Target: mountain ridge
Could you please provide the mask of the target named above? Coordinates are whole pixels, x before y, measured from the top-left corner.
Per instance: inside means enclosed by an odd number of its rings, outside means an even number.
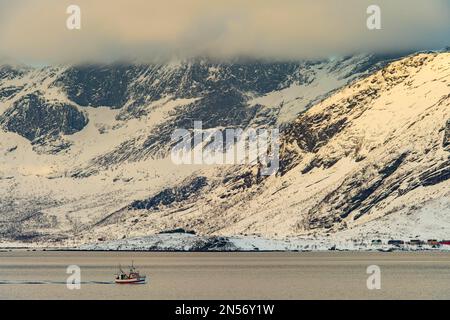
[[[332,61],[266,66],[228,66],[222,71],[215,65],[182,66],[178,65],[144,69],[132,75],[133,68],[120,71],[112,69],[76,72],[69,68],[1,72],[0,93],[0,122],[4,130],[0,136],[0,149],[6,161],[1,168],[0,182],[2,186],[0,232],[2,238],[38,241],[51,240],[88,242],[100,238],[118,238],[140,236],[180,227],[207,235],[255,234],[273,237],[339,232],[363,225],[390,213],[397,215],[419,204],[446,197],[449,175],[448,150],[450,132],[448,108],[448,82],[449,59],[447,53],[420,53],[394,61],[378,60],[372,56],[349,57]],[[176,128],[192,128],[192,119],[208,120],[205,129],[243,127],[266,128],[279,125],[282,129],[280,172],[276,177],[259,178],[257,167],[175,166],[166,158],[170,149],[170,133]],[[46,123],[40,124],[33,136],[25,136],[32,127],[23,125],[23,137],[13,132],[20,127],[15,120],[24,119],[21,98],[40,91],[42,100],[24,110],[57,110],[46,131]],[[157,79],[145,73],[167,72],[177,70],[151,95],[145,93]],[[251,77],[251,70],[274,70],[275,76]],[[64,104],[75,107],[74,122],[68,121],[64,113]],[[131,95],[124,98],[124,85],[127,81],[137,85]],[[404,200],[411,194],[417,194],[421,200]],[[192,89],[195,79],[202,79],[200,87]],[[387,119],[385,124],[376,121],[379,116]],[[219,83],[215,89],[208,87],[218,79]],[[239,79],[237,83],[230,80],[230,74]],[[219,77],[224,77],[225,88]]]

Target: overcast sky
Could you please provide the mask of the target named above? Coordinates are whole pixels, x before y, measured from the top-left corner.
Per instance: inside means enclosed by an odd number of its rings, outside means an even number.
[[[83,61],[109,61],[117,59],[132,59],[151,60],[157,58],[181,58],[202,55],[208,55],[220,58],[242,56],[283,59],[320,58],[362,52],[386,52],[440,48],[450,45],[450,0],[238,0],[35,0],[0,0],[0,55],[31,63],[60,63],[72,60]],[[71,4],[80,5],[82,29],[69,31],[66,27],[66,7]],[[371,31],[366,28],[367,8],[371,4],[380,5],[382,29]]]

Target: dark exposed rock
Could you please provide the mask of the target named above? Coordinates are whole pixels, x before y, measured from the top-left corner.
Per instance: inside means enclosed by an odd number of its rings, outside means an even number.
[[[135,66],[123,65],[83,65],[70,68],[54,82],[54,85],[63,88],[69,99],[82,106],[108,106],[114,108],[121,108],[127,100],[127,92],[128,86],[135,73]]]
[[[159,234],[172,234],[177,233],[190,234],[194,235],[197,233],[194,231],[190,230],[186,230],[182,228],[176,228],[178,229],[167,230],[159,232]]]
[[[229,238],[225,237],[210,237],[208,240],[204,241],[200,241],[197,245],[192,248],[192,251],[204,252],[207,251],[236,251],[236,246],[231,242]]]
[[[230,88],[236,88],[243,92],[251,91],[264,93],[277,89],[281,83],[286,81],[298,67],[298,63],[282,62],[278,63],[254,61],[235,63],[220,63],[202,59],[195,59],[191,61],[185,61],[175,66],[160,64],[141,65],[137,64],[91,65],[82,65],[69,68],[54,82],[54,86],[62,87],[71,100],[83,106],[107,106],[120,109],[130,98],[131,102],[126,111],[132,114],[136,108],[169,95],[182,98],[198,97],[210,92],[220,93]],[[217,78],[211,76],[211,69],[221,68]]]
[[[450,146],[450,119],[449,119],[446,124],[444,134],[443,147],[446,148]]]
[[[378,172],[375,179],[369,181],[352,177],[334,192],[328,195],[323,201],[325,203],[334,203],[334,207],[336,210],[341,212],[340,217],[342,219],[347,217],[350,213],[364,205],[363,211],[366,212],[374,205],[384,197],[387,197],[391,192],[384,193],[384,196],[379,196],[367,201],[383,184],[385,180],[397,170],[403,162],[407,156],[407,154],[403,154],[389,163],[381,169]],[[342,195],[345,195],[344,199],[340,199]],[[391,191],[393,190],[385,189]]]
[[[47,229],[55,227],[57,222],[55,216],[50,216],[50,217],[39,211],[28,211],[25,205],[24,212],[12,218],[4,217],[2,214],[0,221],[0,234],[4,237],[12,240],[23,241],[32,241],[36,238],[43,238],[46,234],[35,230],[43,229]],[[0,203],[0,207],[3,211],[5,207],[5,203]],[[42,204],[36,201],[38,209]],[[8,221],[10,219],[13,221]]]
[[[447,161],[443,163],[436,167],[434,167],[422,173],[419,177],[420,184],[423,186],[428,186],[437,184],[447,180],[450,179],[450,159],[447,160]]]
[[[0,125],[6,130],[17,133],[36,144],[43,144],[47,138],[54,140],[58,136],[62,134],[69,135],[77,132],[83,129],[89,121],[84,113],[79,111],[76,106],[64,103],[47,100],[37,93],[26,95],[17,101],[0,116]]]
[[[22,87],[7,87],[3,88],[0,88],[0,101],[11,98],[12,97],[21,90],[24,88]]]
[[[0,80],[8,79],[12,79],[23,76],[26,72],[27,71],[20,68],[9,65],[0,65]]]
[[[36,240],[37,239],[42,237],[42,234],[38,232],[34,231],[30,231],[30,232],[21,233],[17,234],[16,233],[12,233],[11,238],[11,240],[26,242],[32,242]],[[8,236],[8,234],[5,235]]]
[[[143,209],[154,210],[159,208],[159,206],[166,206],[189,199],[196,194],[207,185],[207,181],[206,177],[199,176],[178,187],[172,188],[167,188],[153,196],[148,199],[144,200],[134,201],[130,206],[130,208],[135,209]]]

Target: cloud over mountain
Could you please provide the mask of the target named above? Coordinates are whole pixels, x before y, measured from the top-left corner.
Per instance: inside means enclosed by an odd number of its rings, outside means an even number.
[[[55,63],[70,60],[111,60],[127,58],[148,60],[163,57],[185,57],[208,55],[221,58],[225,57],[244,56],[285,59],[290,58],[317,58],[361,52],[385,52],[428,49],[447,46],[450,33],[450,2],[446,0],[425,1],[415,0],[380,0],[375,3],[381,7],[382,30],[369,31],[366,26],[367,8],[374,1],[360,0],[337,1],[287,0],[281,1],[195,0],[191,1],[177,0],[166,1],[122,0],[115,1],[21,0],[14,1],[0,0],[0,56],[9,56],[29,62]],[[82,30],[70,31],[66,28],[66,7],[72,4],[80,5],[82,14]]]

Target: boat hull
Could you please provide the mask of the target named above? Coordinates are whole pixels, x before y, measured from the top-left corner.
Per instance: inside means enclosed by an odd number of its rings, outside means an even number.
[[[144,284],[146,282],[146,278],[144,276],[144,278],[126,279],[120,280],[122,279],[115,279],[115,283],[118,284]]]

